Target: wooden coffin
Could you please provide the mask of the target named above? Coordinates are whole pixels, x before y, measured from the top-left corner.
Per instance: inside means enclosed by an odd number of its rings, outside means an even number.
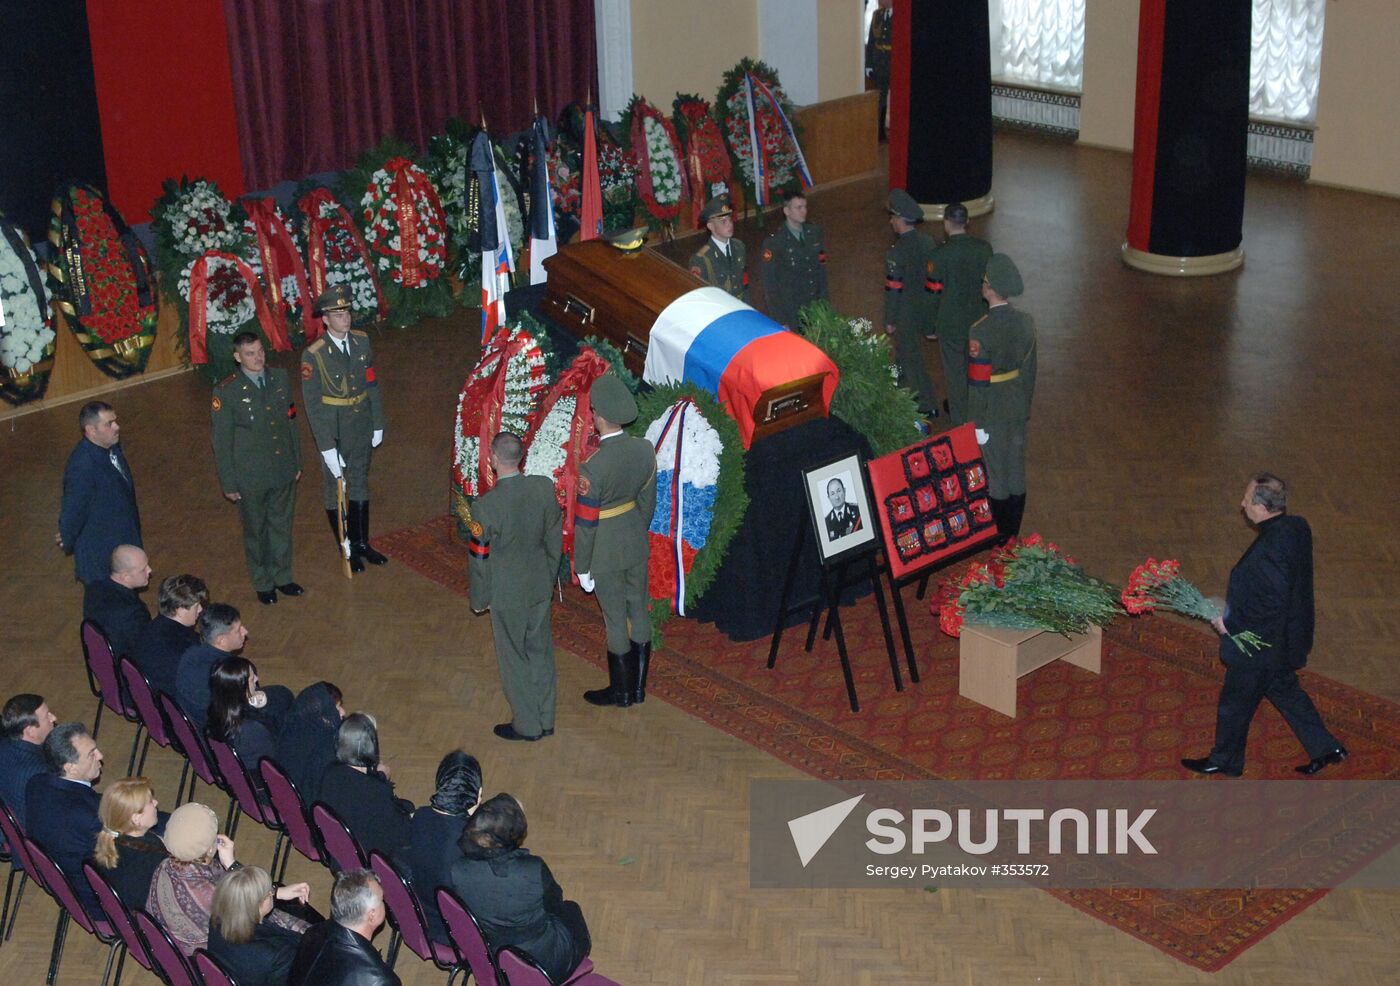
[[[652,385],[669,381],[648,377],[648,350],[652,344],[651,331],[662,312],[683,296],[705,287],[705,283],[685,269],[649,249],[626,253],[601,240],[566,245],[544,263],[548,276],[542,314],[582,339],[593,335],[613,343],[623,352],[627,367]],[[800,337],[784,330],[780,359],[766,358],[744,367],[716,367],[710,376],[717,378],[724,370],[724,381],[716,386],[707,385],[738,423],[747,448],[759,438],[809,420],[825,417],[839,375],[824,353]],[[772,354],[773,346],[759,347]]]

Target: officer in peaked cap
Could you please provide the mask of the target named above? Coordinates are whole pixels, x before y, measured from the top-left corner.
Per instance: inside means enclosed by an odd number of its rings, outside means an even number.
[[[348,286],[335,284],[321,293],[315,301],[315,311],[324,317],[326,332],[303,351],[301,369],[304,406],[317,448],[323,460],[322,476],[325,508],[333,531],[337,530],[337,481],[344,473],[347,498],[346,534],[350,543],[351,571],[364,572],[365,564],[384,565],[388,559],[369,544],[369,469],[372,450],[383,441],[384,417],[369,337],[365,332],[351,329],[351,301]]]
[[[625,707],[643,702],[651,652],[651,639],[647,589],[649,546],[647,531],[654,513],[656,490],[656,451],[647,439],[624,434],[622,425],[637,418],[637,404],[621,379],[610,373],[595,380],[589,394],[600,446],[581,466],[576,495],[574,566],[584,590],[595,592],[604,616],[607,638],[608,686],[585,692],[584,699],[595,705]]]
[[[924,335],[931,332],[937,304],[932,281],[934,241],[915,226],[924,219],[923,210],[906,190],[896,189],[890,192],[888,199],[889,222],[896,238],[886,257],[884,319],[885,332],[893,338],[901,383],[915,394],[921,413],[929,417],[938,417],[938,400],[925,366],[922,342]]]
[[[988,476],[988,494],[1002,539],[1018,535],[1026,497],[1025,448],[1028,419],[1036,380],[1036,332],[1032,316],[1015,308],[1008,299],[1021,294],[1024,288],[1021,274],[1009,256],[994,253],[987,263],[980,293],[988,306],[987,314],[971,326],[967,352],[968,418],[975,426]]]
[[[708,284],[718,287],[744,302],[748,301],[748,274],[746,268],[746,251],[743,242],[735,237],[733,212],[728,195],[720,195],[709,200],[701,211],[700,220],[710,232],[710,239],[703,244],[690,259],[689,266],[692,273]]]

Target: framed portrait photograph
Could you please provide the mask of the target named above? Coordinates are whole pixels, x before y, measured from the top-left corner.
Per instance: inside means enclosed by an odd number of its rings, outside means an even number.
[[[877,543],[878,525],[871,511],[870,498],[863,465],[859,455],[853,453],[829,463],[803,471],[804,489],[813,525],[819,558],[825,566],[845,559]]]

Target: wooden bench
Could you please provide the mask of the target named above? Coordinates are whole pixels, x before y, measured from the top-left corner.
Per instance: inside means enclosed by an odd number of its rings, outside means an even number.
[[[986,706],[1012,718],[1016,717],[1016,691],[1018,679],[1059,658],[1097,674],[1101,670],[1102,636],[1100,628],[1094,625],[1087,633],[1064,636],[1050,631],[1003,629],[964,623],[960,637],[959,695]]]

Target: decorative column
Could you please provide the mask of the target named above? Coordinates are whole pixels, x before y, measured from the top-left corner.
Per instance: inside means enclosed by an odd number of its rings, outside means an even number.
[[[1252,0],[1141,0],[1130,218],[1121,256],[1129,266],[1152,273],[1179,276],[1200,276],[1232,270],[1243,264],[1242,231],[1246,171]]]
[[[974,217],[992,211],[992,132],[989,15],[987,0],[894,0],[890,102],[889,165],[891,187],[904,187],[921,204],[930,219],[940,219],[946,203],[963,202]]]

